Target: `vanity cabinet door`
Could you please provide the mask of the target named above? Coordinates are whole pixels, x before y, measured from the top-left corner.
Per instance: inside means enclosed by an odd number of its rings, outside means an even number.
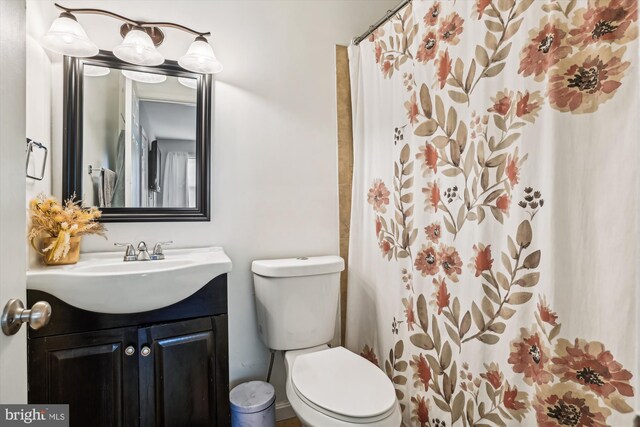
[[[29,344],[29,403],[70,404],[70,426],[83,426],[126,427],[138,425],[138,360],[135,352],[137,337],[137,328],[133,327],[31,339]]]
[[[139,329],[138,342],[141,350],[139,355],[140,413],[141,427],[204,427],[229,425],[227,356],[227,326],[226,315],[194,319]]]

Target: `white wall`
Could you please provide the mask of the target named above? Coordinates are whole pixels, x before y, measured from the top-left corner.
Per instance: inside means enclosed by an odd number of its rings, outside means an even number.
[[[32,0],[26,2],[26,99],[26,136],[44,145],[49,151],[43,180],[26,179],[26,202],[41,193],[50,194],[52,187],[52,164],[53,150],[51,142],[51,115],[52,111],[51,94],[52,71],[51,60],[39,42],[40,37],[47,31],[51,21],[50,15],[55,12],[52,4]],[[40,166],[43,159],[40,151],[34,151],[34,157],[30,164],[29,173],[37,176],[40,172]],[[35,265],[38,261],[39,257],[34,251],[28,250],[30,265]]]
[[[230,377],[233,385],[244,380],[266,377],[269,354],[257,337],[250,263],[253,259],[332,254],[339,253],[335,76],[334,44],[346,44],[396,4],[398,0],[220,1],[209,2],[191,1],[171,2],[137,1],[118,2],[66,0],[65,6],[106,8],[133,18],[176,21],[202,31],[213,31],[212,44],[226,71],[216,76],[212,122],[212,179],[211,183],[212,221],[202,223],[140,224],[107,224],[109,241],[91,237],[83,240],[83,251],[113,250],[113,242],[173,240],[176,247],[222,245],[234,263],[229,278]],[[101,49],[109,50],[119,42],[118,22],[107,18],[82,15],[78,20]],[[54,147],[60,147],[62,134],[61,121],[62,74],[59,65],[53,64],[53,101],[52,120]],[[167,58],[176,59],[186,51],[192,36],[167,28],[165,42],[159,49]],[[280,357],[274,371],[279,401],[285,399],[282,377],[283,368]],[[53,192],[60,194],[61,160],[54,154]]]

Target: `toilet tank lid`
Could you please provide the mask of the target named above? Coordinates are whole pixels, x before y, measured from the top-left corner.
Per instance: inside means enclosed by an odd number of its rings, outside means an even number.
[[[338,256],[317,256],[315,257],[303,257],[282,259],[262,260],[253,261],[252,266],[252,272],[259,275],[267,277],[294,277],[336,273],[341,272],[344,268],[344,260]]]

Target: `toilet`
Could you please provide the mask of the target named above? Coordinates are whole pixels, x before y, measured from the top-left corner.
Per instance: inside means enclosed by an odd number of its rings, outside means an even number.
[[[286,381],[286,394],[293,410],[304,425],[315,427],[338,427],[357,426],[398,427],[401,422],[401,413],[393,384],[381,369],[362,357],[342,347],[331,348],[328,344],[334,336],[340,289],[340,273],[344,268],[344,260],[337,256],[319,256],[269,260],[257,260],[252,263],[255,291],[258,328],[261,339],[269,349],[285,351]]]

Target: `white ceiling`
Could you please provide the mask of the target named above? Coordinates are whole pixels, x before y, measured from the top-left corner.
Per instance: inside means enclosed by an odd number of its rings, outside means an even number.
[[[187,140],[194,141],[196,138],[196,106],[178,103],[147,101],[140,101],[140,112],[141,116],[146,117],[146,121],[148,128],[145,129],[150,136],[155,136],[156,139],[166,139]]]
[[[152,100],[158,100],[175,101],[185,103],[197,104],[196,91],[181,84],[176,77],[168,76],[164,82],[160,83],[148,83],[134,82],[137,96],[141,99]]]

